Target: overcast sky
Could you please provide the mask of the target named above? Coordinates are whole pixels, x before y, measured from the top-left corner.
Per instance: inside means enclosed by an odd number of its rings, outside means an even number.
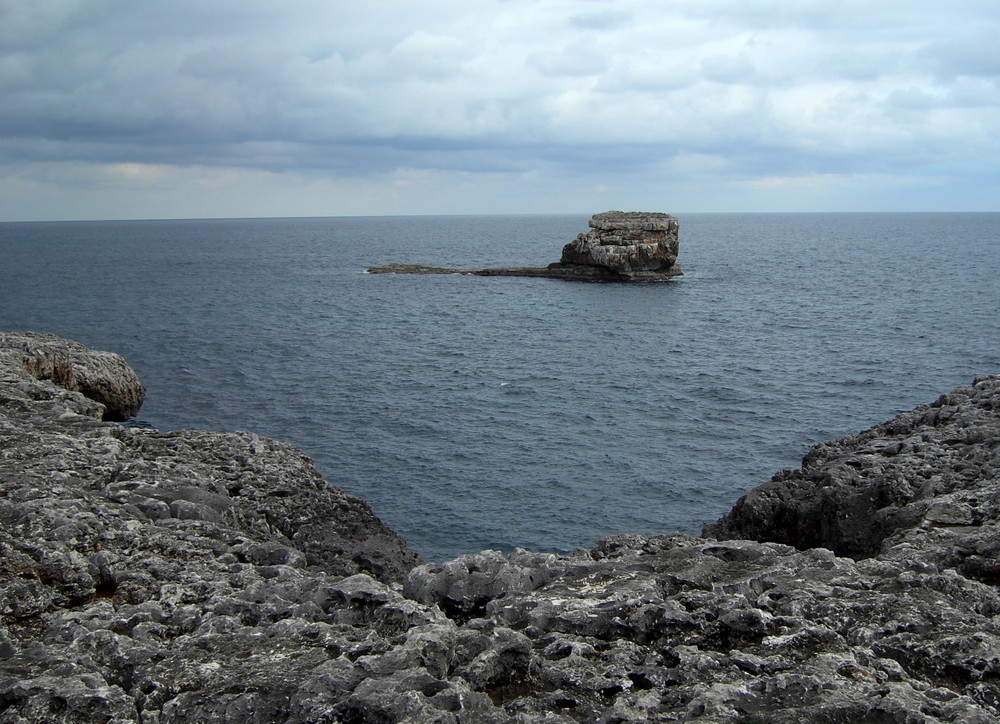
[[[678,213],[703,211],[1000,210],[1000,4],[985,0],[577,0],[0,0],[0,220],[489,213],[592,213],[614,208]]]

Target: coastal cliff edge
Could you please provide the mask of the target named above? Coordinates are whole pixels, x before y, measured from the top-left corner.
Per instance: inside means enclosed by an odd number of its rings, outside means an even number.
[[[782,471],[743,498],[702,536],[620,534],[572,554],[485,551],[426,565],[359,499],[323,481],[306,455],[291,446],[249,433],[163,432],[117,424],[141,405],[142,384],[123,360],[50,335],[0,332],[0,721],[63,722],[628,722],[651,721],[760,722],[997,722],[1000,711],[1000,376],[986,376],[872,429],[819,445],[805,456],[801,469]]]

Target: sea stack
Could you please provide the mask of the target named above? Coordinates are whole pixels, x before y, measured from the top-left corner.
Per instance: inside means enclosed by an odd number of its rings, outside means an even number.
[[[643,282],[664,281],[683,274],[677,264],[679,221],[667,213],[609,211],[592,216],[589,222],[590,231],[581,233],[563,248],[561,259],[544,267],[448,268],[408,263],[394,263],[368,268],[368,273],[387,274],[463,274],[481,276],[504,276],[541,277],[575,281],[608,282]]]
[[[676,262],[679,250],[679,222],[674,216],[664,213],[609,211],[592,216],[589,222],[591,230],[580,234],[563,248],[561,260],[556,266],[561,268],[584,267],[595,267],[599,272],[624,281],[651,281],[681,274]]]

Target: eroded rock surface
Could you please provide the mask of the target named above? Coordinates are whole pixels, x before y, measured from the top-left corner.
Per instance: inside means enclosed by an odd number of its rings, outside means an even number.
[[[549,715],[554,721],[865,722],[997,722],[997,684],[1000,600],[994,588],[952,570],[933,568],[918,560],[853,561],[821,548],[803,552],[780,544],[745,541],[713,541],[676,535],[659,537],[621,536],[602,541],[594,550],[571,556],[546,556],[517,551],[501,566],[493,553],[468,556],[441,566],[415,568],[403,590],[427,603],[437,603],[463,621],[468,614],[456,606],[455,595],[474,603],[481,617],[469,619],[460,630],[483,629],[500,638],[501,654],[488,650],[472,665],[458,661],[463,679],[485,690],[508,712],[536,722]]]
[[[861,433],[817,445],[804,457],[801,469],[779,471],[771,482],[758,487],[739,500],[732,511],[715,524],[706,527],[706,533],[719,537],[775,541],[801,547],[825,546],[844,556],[867,557],[882,551],[887,543],[894,544],[935,531],[996,532],[993,527],[1000,509],[1000,381],[995,376],[976,379],[971,387],[960,387],[930,403]]]
[[[653,280],[665,276],[674,276],[681,273],[676,263],[679,250],[679,222],[674,216],[662,213],[611,211],[594,215],[589,222],[592,231],[583,233],[564,247],[559,266],[572,266],[592,267],[629,281]]]
[[[801,471],[783,473],[744,501],[710,532],[731,536],[739,520],[760,540],[618,535],[573,554],[480,552],[440,564],[424,564],[357,499],[325,483],[301,451],[252,434],[143,431],[100,421],[104,405],[27,373],[20,353],[0,350],[0,722],[648,722],[1000,722],[1000,615],[996,404],[1000,378],[992,376],[867,432],[819,447],[807,456]],[[785,510],[799,496],[823,501],[801,514],[822,523],[825,547],[803,548],[763,539],[790,536]]]
[[[60,388],[81,393],[87,398],[103,405],[104,409],[100,415],[104,420],[125,421],[137,414],[145,395],[145,388],[133,370],[119,354],[91,350],[77,342],[52,335],[29,332],[0,332],[0,361],[6,367],[20,359],[21,366],[36,378],[53,381]]]
[[[282,689],[273,681],[289,679],[301,660],[324,662],[330,654],[321,630],[295,634],[307,623],[332,620],[322,611],[350,604],[340,580],[372,581],[379,591],[402,579],[419,558],[358,499],[326,483],[300,450],[253,434],[186,431],[164,433],[103,422],[107,397],[92,401],[77,390],[112,389],[123,377],[117,364],[87,367],[89,385],[72,384],[68,391],[55,382],[79,382],[80,360],[107,359],[100,353],[85,354],[75,342],[31,335],[2,335],[0,343],[0,721],[156,721],[252,721],[239,714],[250,710],[264,722]],[[74,374],[35,375],[22,360],[43,358],[52,349],[57,371],[67,349]],[[268,631],[269,624],[281,622],[292,632]],[[230,692],[222,696],[212,682]]]

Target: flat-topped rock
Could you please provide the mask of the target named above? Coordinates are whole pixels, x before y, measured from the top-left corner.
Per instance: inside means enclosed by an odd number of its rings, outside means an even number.
[[[565,246],[560,260],[544,267],[451,268],[405,263],[393,263],[369,268],[367,272],[377,274],[459,274],[463,275],[537,277],[577,281],[631,282],[663,281],[682,274],[676,262],[679,249],[678,233],[680,224],[675,217],[664,213],[610,211],[595,215],[589,220],[590,231],[579,234],[577,238]]]
[[[661,241],[678,238],[679,223],[677,219],[669,214],[658,212],[627,212],[614,210],[593,215],[588,224],[591,228],[599,231],[604,237],[605,243],[629,243],[629,240],[647,243],[654,240]],[[613,240],[612,236],[623,236],[626,240]]]
[[[680,269],[675,269],[679,246],[678,236],[679,222],[675,217],[662,213],[610,211],[592,216],[589,224],[591,231],[580,234],[575,240],[564,247],[560,264],[596,267],[618,275],[628,280],[640,280],[650,274],[663,274],[676,275]]]

